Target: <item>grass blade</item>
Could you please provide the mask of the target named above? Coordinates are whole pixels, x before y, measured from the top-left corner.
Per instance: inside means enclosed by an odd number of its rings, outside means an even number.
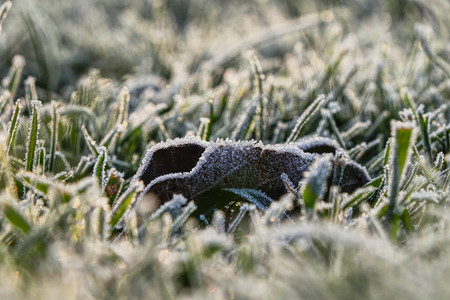
[[[29,76],[25,81],[25,93],[27,102],[31,102],[31,100],[37,100],[38,98],[37,92],[36,89],[36,79],[33,77]]]
[[[303,200],[306,210],[311,213],[314,209],[316,202],[321,199],[324,195],[327,187],[327,183],[331,170],[332,165],[328,157],[323,157],[318,159],[312,164],[303,181],[301,194],[303,196]]]
[[[13,115],[11,121],[10,129],[9,131],[8,140],[7,155],[9,155],[11,148],[14,144],[17,129],[20,117],[20,114],[22,107],[20,100],[20,99],[16,101],[16,103]]]
[[[5,3],[0,6],[0,32],[1,34],[3,24],[12,6],[12,2],[10,1],[6,1]]]
[[[434,163],[433,162],[433,157],[430,137],[429,134],[429,122],[428,117],[423,115],[423,111],[417,109],[415,102],[411,99],[406,91],[403,91],[401,95],[402,99],[404,100],[413,113],[413,115],[417,125],[420,129],[423,142],[426,154],[430,164]]]
[[[16,91],[19,85],[21,76],[22,76],[23,69],[25,65],[25,58],[19,55],[17,55],[13,57],[12,65],[7,76],[2,82],[3,86],[7,88],[10,93],[10,98],[12,101],[15,97]]]
[[[390,222],[396,213],[398,193],[405,172],[410,160],[410,157],[412,153],[416,135],[416,127],[411,123],[406,123],[395,121],[391,122],[392,132],[392,139],[390,155],[389,198],[389,203],[387,215],[388,221]]]
[[[290,142],[294,142],[299,138],[301,131],[315,113],[321,108],[325,101],[325,97],[324,95],[320,95],[308,106],[298,119],[295,126],[287,140],[288,144]]]
[[[91,137],[83,123],[83,125],[81,127],[83,135],[83,136],[90,151],[94,156],[98,157],[99,155],[99,154],[96,143],[92,137]]]
[[[96,180],[98,184],[102,189],[103,191],[104,187],[104,179],[106,176],[105,172],[107,160],[107,149],[104,147],[99,147],[98,150],[99,154],[95,163],[93,171],[93,176]]]
[[[144,187],[142,183],[142,182],[139,181],[131,186],[121,195],[111,213],[109,224],[112,228],[113,227],[118,224],[118,223],[121,219],[132,203],[132,202],[136,197],[138,193],[142,191]]]
[[[21,231],[26,234],[28,234],[31,230],[31,226],[24,216],[10,204],[5,204],[3,208],[3,213],[5,217],[13,226],[18,228]]]
[[[120,173],[114,169],[110,169],[108,173],[105,185],[104,194],[109,200],[108,202],[110,205],[112,207],[119,194],[121,193],[124,181],[123,174]]]
[[[111,148],[114,144],[118,136],[121,131],[121,127],[120,125],[116,125],[113,129],[109,131],[107,135],[104,137],[100,143],[100,147],[101,146],[108,148]]]
[[[268,208],[273,201],[271,198],[264,193],[258,190],[252,189],[227,188],[223,190],[226,191],[230,192],[255,205],[260,209],[264,210]]]
[[[336,122],[335,122],[331,113],[328,109],[322,109],[321,111],[323,119],[327,122],[331,130],[335,136],[337,141],[342,148],[346,150],[346,146],[341,134],[337,126]]]
[[[170,234],[172,235],[178,232],[180,229],[186,222],[190,216],[197,208],[197,207],[193,201],[191,201],[183,208],[182,208],[181,212],[176,218],[173,222],[170,229]]]
[[[55,103],[52,103],[52,116],[51,131],[50,146],[49,161],[48,170],[52,172],[54,170],[55,160],[56,144],[57,140],[58,124],[58,118],[59,120],[58,114]]]
[[[42,105],[41,101],[36,100],[32,100],[31,103],[32,108],[28,133],[27,144],[26,148],[27,150],[25,159],[26,165],[26,171],[32,171],[36,161],[36,148],[39,131],[39,115],[38,110]]]
[[[259,101],[260,96],[258,96],[253,99],[251,104],[244,116],[243,116],[238,124],[236,131],[232,134],[233,139],[238,140],[240,140],[244,138],[247,131],[250,126],[254,114],[259,105],[260,99]]]
[[[123,87],[119,95],[120,102],[119,107],[119,111],[117,120],[116,125],[120,125],[124,128],[126,128],[128,119],[128,110],[130,99],[130,95],[129,91],[127,87]]]

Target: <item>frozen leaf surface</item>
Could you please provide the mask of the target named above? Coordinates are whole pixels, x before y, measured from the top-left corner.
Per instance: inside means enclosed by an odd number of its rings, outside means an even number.
[[[219,207],[225,206],[230,199],[230,194],[224,195],[220,192],[229,189],[252,189],[261,191],[271,198],[276,199],[287,192],[281,176],[284,172],[295,186],[303,179],[304,173],[315,160],[322,155],[317,153],[333,152],[339,147],[326,139],[313,139],[295,143],[271,145],[265,145],[259,142],[247,141],[219,140],[215,142],[205,142],[193,137],[177,139],[155,145],[147,153],[134,179],[144,181],[145,188],[138,200],[146,193],[153,193],[163,204],[173,198],[173,194],[183,194],[187,199],[194,200],[200,213]],[[349,188],[353,189],[366,183],[369,178],[363,167],[349,161],[348,168],[344,168],[346,176],[341,185],[352,182]],[[351,178],[353,173],[360,178]],[[350,192],[347,188],[342,190]]]

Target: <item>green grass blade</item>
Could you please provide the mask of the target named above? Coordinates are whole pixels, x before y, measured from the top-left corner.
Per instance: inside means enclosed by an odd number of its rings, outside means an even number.
[[[38,98],[37,92],[36,89],[36,79],[33,77],[29,76],[25,81],[25,93],[26,99],[28,103],[32,101],[30,100],[37,100]]]
[[[384,155],[383,166],[385,166],[389,163],[389,159],[391,154],[391,143],[392,139],[389,139],[386,143],[385,152],[384,150]]]
[[[39,115],[38,111],[42,104],[39,100],[33,100],[31,102],[32,112],[31,110],[30,122],[28,132],[27,144],[26,149],[27,149],[26,154],[25,160],[26,164],[26,171],[32,171],[36,161],[36,148],[39,131]]]
[[[43,195],[47,195],[47,194],[52,186],[54,186],[54,182],[51,179],[41,175],[38,175],[34,173],[27,172],[23,172],[18,174],[17,179],[19,179],[25,185],[32,187],[32,189]]]
[[[12,2],[11,1],[7,1],[1,5],[0,8],[0,32],[1,34],[3,24],[12,6]]]
[[[173,222],[170,229],[170,234],[172,235],[178,232],[180,229],[186,222],[190,216],[197,208],[197,207],[193,201],[191,201],[183,208],[182,208],[181,212],[176,218]]]
[[[132,185],[121,195],[111,213],[109,224],[112,228],[113,227],[119,222],[134,200],[139,192],[140,192],[144,189],[142,182],[136,182],[138,183]]]
[[[268,208],[273,201],[271,198],[264,193],[258,190],[254,189],[227,188],[222,190],[229,192],[230,192],[251,203],[255,205],[260,209],[264,210]]]
[[[101,146],[108,148],[108,149],[113,146],[121,130],[120,129],[121,126],[117,125],[111,130],[110,130],[102,140],[100,143],[100,147]]]
[[[301,131],[315,113],[321,108],[325,101],[325,97],[324,95],[320,95],[308,106],[298,119],[295,126],[287,140],[288,144],[290,142],[294,142],[299,138]]]
[[[346,149],[346,146],[341,134],[333,117],[331,112],[327,109],[322,109],[321,111],[323,119],[327,122],[336,139],[340,146],[344,149]]]
[[[429,135],[430,129],[430,125],[428,116],[424,116],[423,112],[418,110],[418,114],[419,124],[425,149],[427,155],[428,161],[431,164],[433,161],[433,155],[430,137]]]
[[[52,112],[51,135],[50,140],[50,146],[49,161],[48,170],[52,172],[53,172],[55,164],[56,143],[57,143],[58,124],[59,118],[55,103],[52,103],[52,108],[51,106]]]
[[[94,156],[98,157],[99,153],[97,147],[97,145],[93,138],[91,137],[86,128],[83,124],[81,127],[83,135],[83,136],[90,151]]]
[[[114,205],[115,201],[120,193],[121,193],[124,181],[123,174],[118,172],[114,169],[109,169],[105,185],[104,194],[109,200],[108,202],[111,207]]]
[[[11,149],[14,144],[15,139],[18,125],[20,118],[20,114],[22,107],[20,99],[18,100],[17,100],[12,118],[8,136],[8,141],[7,154],[9,155]]]
[[[97,231],[100,237],[102,238],[104,237],[105,225],[105,209],[104,211],[103,207],[98,207],[97,210]]]
[[[397,207],[397,201],[400,185],[407,167],[410,161],[410,158],[412,153],[416,135],[416,126],[411,123],[406,123],[395,121],[391,122],[392,132],[392,137],[390,162],[389,193],[389,203],[387,215],[388,220],[392,220],[392,217],[395,215]]]
[[[251,104],[247,111],[243,116],[238,124],[236,131],[232,134],[233,139],[238,140],[240,140],[244,138],[252,121],[254,115],[259,105],[259,96],[257,96],[257,97],[253,99]]]
[[[332,165],[328,157],[323,157],[317,159],[311,166],[304,179],[301,184],[301,193],[306,210],[310,213],[314,211],[315,204],[319,200],[324,196],[327,186],[328,179],[330,174]]]
[[[431,166],[433,162],[433,157],[430,137],[429,132],[429,121],[427,116],[424,116],[422,111],[417,109],[416,104],[406,91],[402,91],[401,97],[408,107],[412,110],[415,121],[421,132],[422,139],[427,157]]]
[[[31,231],[31,226],[24,216],[10,204],[5,204],[3,208],[3,214],[8,221],[15,227],[17,228],[24,233],[27,234]]]
[[[257,84],[257,91],[259,95],[259,128],[257,136],[257,139],[262,139],[264,138],[265,128],[265,114],[264,102],[263,85],[263,81],[265,77],[262,71],[261,65],[255,53],[253,53],[251,57],[251,63],[254,69],[255,75],[255,80]]]
[[[38,147],[36,151],[37,162],[36,163],[37,168],[38,172],[39,173],[43,174],[45,171],[45,166],[47,165],[46,160],[47,156],[45,147],[43,147],[43,142],[45,141],[41,140],[42,143],[39,143],[41,146]]]
[[[105,172],[107,160],[107,149],[104,147],[99,147],[98,150],[99,154],[95,163],[93,171],[93,176],[97,182],[98,184],[102,189],[103,191],[104,185],[104,179],[106,176]]]
[[[25,63],[25,58],[19,55],[15,55],[13,59],[12,65],[9,71],[8,76],[4,79],[3,84],[8,90],[11,94],[9,95],[11,100],[15,98],[15,96],[17,89],[19,85]]]
[[[124,129],[127,126],[128,116],[128,111],[130,99],[130,95],[129,91],[127,87],[123,87],[119,95],[120,103],[118,116],[116,124],[119,125],[123,126]]]
[[[214,112],[214,103],[213,99],[211,99],[208,101],[210,109],[209,111],[210,113],[209,117],[209,121],[206,125],[206,130],[204,135],[204,139],[205,141],[209,141],[212,133],[212,127],[216,121],[216,118]]]

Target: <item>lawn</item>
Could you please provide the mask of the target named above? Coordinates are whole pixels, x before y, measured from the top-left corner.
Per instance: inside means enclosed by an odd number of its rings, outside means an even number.
[[[446,0],[352,0],[348,1],[264,0],[232,1],[220,0],[18,0],[0,1],[0,299],[450,299],[450,61],[450,2]]]

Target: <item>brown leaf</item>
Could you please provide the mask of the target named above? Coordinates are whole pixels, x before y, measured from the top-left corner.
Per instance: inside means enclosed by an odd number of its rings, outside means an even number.
[[[285,173],[296,187],[308,168],[321,153],[333,152],[338,149],[337,145],[328,139],[312,139],[288,144],[266,145],[252,141],[243,141],[221,140],[214,142],[205,142],[193,137],[177,139],[155,145],[146,154],[142,164],[134,180],[142,180],[146,187],[141,196],[147,193],[152,193],[159,198],[162,203],[169,201],[174,194],[182,194],[187,198],[195,201],[200,212],[227,205],[217,192],[227,188],[249,188],[259,190],[265,193],[273,199],[277,199],[287,192],[280,175]],[[369,177],[366,171],[359,165],[350,161],[345,166],[341,183],[343,191],[350,192],[369,181]]]

